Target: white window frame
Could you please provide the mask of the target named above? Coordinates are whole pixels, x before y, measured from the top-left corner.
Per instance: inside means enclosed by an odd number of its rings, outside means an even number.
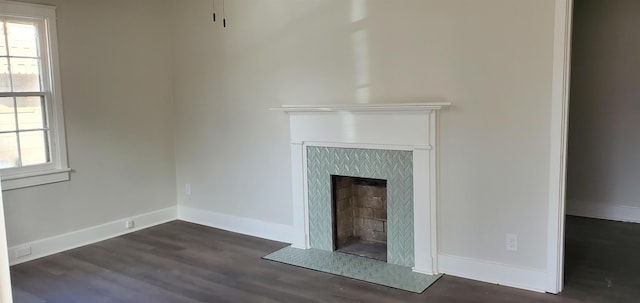
[[[65,181],[70,179],[70,170],[68,166],[62,100],[59,66],[55,7],[50,6],[0,0],[0,17],[35,21],[38,25],[40,52],[41,50],[42,81],[47,117],[49,124],[49,140],[50,162],[43,164],[14,168],[0,169],[2,191]]]

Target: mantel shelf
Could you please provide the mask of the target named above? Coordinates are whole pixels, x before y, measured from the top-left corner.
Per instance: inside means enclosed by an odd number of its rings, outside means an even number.
[[[452,104],[448,102],[426,102],[424,103],[395,103],[373,104],[345,104],[323,105],[282,105],[281,107],[271,108],[271,110],[290,113],[303,112],[369,112],[373,111],[380,112],[416,111],[433,110],[439,110]]]

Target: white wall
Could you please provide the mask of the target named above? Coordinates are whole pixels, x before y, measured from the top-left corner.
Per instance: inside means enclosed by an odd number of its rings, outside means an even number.
[[[450,101],[455,105],[441,115],[440,252],[445,255],[539,271],[545,271],[548,193],[552,54],[554,0],[361,0],[237,0],[225,2],[229,28],[211,22],[211,1],[32,0],[57,5],[62,77],[70,164],[75,171],[70,182],[4,192],[10,245],[20,244],[175,205],[176,193],[179,206],[208,211],[229,222],[289,226],[292,221],[288,117],[267,109],[282,104],[437,101]],[[504,250],[505,233],[518,233],[520,251],[515,253]],[[192,183],[192,195],[184,195],[184,183]]]
[[[640,107],[638,103],[640,96],[640,63],[637,58],[640,51],[640,37],[637,32],[640,27],[640,2],[632,0],[600,1],[596,0],[576,0],[574,17],[571,98],[567,199],[567,213],[593,217],[640,222],[640,188],[637,183],[640,178],[640,141],[637,136],[640,125]]]
[[[167,36],[171,29],[167,2],[154,0],[112,0],[108,1],[90,0],[34,0],[29,2],[57,5],[57,20],[64,108],[66,124],[69,163],[73,171],[69,182],[3,192],[9,246],[25,243],[172,206],[176,204],[173,127],[172,44]]]
[[[211,1],[199,0],[174,7],[177,34],[175,95],[177,116],[176,163],[179,205],[213,212],[287,225],[292,224],[288,128],[288,118],[282,113],[269,112],[267,108],[285,104],[435,101],[451,101],[455,106],[442,113],[440,225],[441,253],[544,271],[546,264],[549,148],[554,4],[553,0],[403,0],[399,1],[289,0],[238,0],[225,2],[229,28],[210,22]],[[518,233],[520,251],[515,253],[505,251],[505,233]],[[192,183],[192,196],[183,195],[184,183]]]

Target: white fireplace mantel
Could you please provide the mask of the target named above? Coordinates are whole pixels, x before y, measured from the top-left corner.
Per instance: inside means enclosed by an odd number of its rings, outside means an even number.
[[[294,237],[292,246],[296,248],[309,249],[309,218],[306,156],[307,146],[319,146],[412,151],[413,155],[414,241],[414,252],[415,262],[414,271],[426,274],[437,274],[437,195],[437,114],[440,109],[450,106],[447,102],[422,103],[358,104],[303,106],[286,105],[271,109],[288,113],[290,117],[292,172],[292,189],[294,217]]]
[[[355,112],[378,111],[382,112],[397,111],[408,111],[431,110],[438,110],[451,105],[449,102],[430,102],[428,103],[401,103],[379,104],[344,104],[322,105],[283,105],[277,108],[272,108],[272,110],[288,112],[290,113],[297,112]]]

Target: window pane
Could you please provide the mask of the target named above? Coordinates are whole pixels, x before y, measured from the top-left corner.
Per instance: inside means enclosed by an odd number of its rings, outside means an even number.
[[[7,27],[9,50],[9,55],[13,57],[17,56],[24,57],[39,57],[38,51],[37,34],[37,26],[33,23],[27,23],[7,22]]]
[[[35,97],[17,97],[16,100],[17,104],[18,120],[18,126],[20,130],[33,129],[41,129],[46,127],[46,122],[44,113],[43,98],[39,96]]]
[[[23,166],[31,165],[42,164],[49,162],[48,149],[48,141],[47,134],[43,131],[34,131],[30,132],[20,132],[20,138],[21,158]]]
[[[16,131],[15,110],[13,100],[13,98],[0,98],[0,131]]]
[[[5,35],[4,26],[4,20],[0,20],[0,56],[7,56],[6,45]]]
[[[16,133],[10,133],[6,134],[0,134],[0,169],[5,168],[19,167],[19,160],[17,144],[17,137]]]
[[[11,85],[9,72],[9,68],[8,59],[6,58],[0,58],[0,92],[11,92]]]
[[[13,92],[29,92],[40,91],[40,76],[39,59],[11,58],[11,69],[13,85]]]

